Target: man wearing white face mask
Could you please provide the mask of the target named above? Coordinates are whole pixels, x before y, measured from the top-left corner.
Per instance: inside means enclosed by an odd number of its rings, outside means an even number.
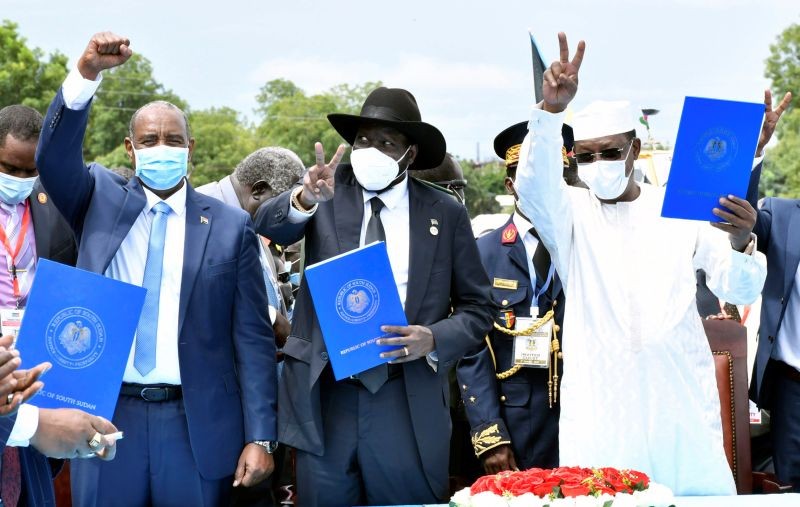
[[[81,146],[89,115],[89,104],[101,80],[100,72],[124,64],[132,54],[127,39],[110,33],[95,34],[49,108],[37,153],[40,178],[78,238],[77,267],[148,289],[113,420],[126,437],[114,462],[73,461],[72,480],[73,503],[80,506],[225,505],[229,502],[232,487],[253,485],[271,474],[276,443],[275,416],[275,342],[266,318],[267,299],[255,235],[248,213],[196,192],[185,178],[194,144],[184,113],[171,103],[156,102],[142,106],[131,118],[129,137],[123,140],[136,175],[128,181],[97,164],[84,165]]]
[[[590,189],[567,188],[561,177],[560,129],[564,110],[575,95],[585,46],[581,41],[574,59],[570,60],[565,34],[559,34],[560,58],[544,74],[544,102],[531,111],[530,137],[522,146],[516,184],[522,210],[532,219],[561,276],[569,302],[564,317],[564,369],[561,389],[560,464],[640,469],[679,495],[735,495],[733,476],[724,452],[719,403],[713,359],[695,303],[695,269],[705,268],[708,286],[723,300],[744,304],[757,299],[767,271],[763,256],[755,251],[752,232],[756,213],[745,199],[725,195],[713,212],[730,224],[716,224],[660,218],[663,189],[636,183],[631,174],[641,143],[634,133],[635,121],[627,103],[612,102],[594,103],[572,117],[579,176]]]
[[[350,164],[337,165],[344,150],[341,145],[330,163],[325,165],[321,144],[316,144],[317,164],[306,173],[302,185],[263,204],[256,215],[257,231],[280,244],[290,244],[305,236],[306,266],[378,240],[385,241],[396,285],[410,326],[402,327],[384,326],[384,330],[401,336],[381,341],[401,347],[383,355],[394,360],[349,379],[335,382],[309,290],[304,280],[297,298],[292,331],[284,347],[284,376],[279,387],[279,440],[297,449],[298,499],[301,505],[315,506],[411,504],[436,503],[448,497],[448,467],[450,426],[448,372],[460,357],[480,345],[490,327],[493,312],[487,277],[482,267],[465,208],[452,197],[408,177],[414,170],[439,166],[445,154],[445,141],[438,129],[422,121],[414,96],[402,89],[377,88],[367,98],[359,115],[332,114],[327,117],[335,129],[353,148]]]

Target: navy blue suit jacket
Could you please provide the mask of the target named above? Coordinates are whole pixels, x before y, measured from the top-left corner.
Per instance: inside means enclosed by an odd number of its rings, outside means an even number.
[[[767,256],[767,276],[762,295],[762,305],[758,347],[751,387],[751,396],[760,406],[769,408],[770,402],[767,396],[772,377],[768,367],[769,359],[784,316],[795,281],[795,276],[800,260],[800,200],[794,199],[766,198],[759,212],[754,231],[758,237],[758,249]]]
[[[448,486],[446,480],[450,427],[448,372],[465,352],[479,346],[490,326],[494,307],[489,298],[489,284],[479,258],[466,209],[448,195],[410,179],[408,184],[410,237],[409,270],[405,313],[409,323],[429,327],[434,335],[439,363],[437,375],[423,359],[402,363],[407,400],[396,400],[409,405],[414,432],[423,467],[432,490],[439,496],[446,495]],[[283,348],[285,359],[279,399],[279,432],[281,442],[318,455],[324,454],[319,376],[328,365],[328,356],[307,284],[304,279],[297,297],[291,334]],[[336,169],[334,198],[320,205],[313,217],[307,223],[295,224],[288,220],[291,190],[266,202],[259,208],[255,221],[258,232],[279,244],[291,244],[305,237],[306,266],[358,248],[364,212],[362,192],[348,163]],[[433,223],[438,225],[437,235],[430,232]],[[387,429],[387,438],[391,438],[391,429]]]
[[[179,362],[191,447],[199,471],[204,478],[212,480],[232,475],[244,444],[254,440],[276,440],[275,344],[272,331],[266,320],[267,298],[258,253],[257,240],[248,215],[213,198],[201,195],[188,186],[186,202],[186,231],[179,313]],[[77,267],[104,275],[123,240],[146,204],[146,196],[138,178],[127,181],[97,164],[84,165],[82,154],[82,141],[90,109],[76,111],[66,108],[60,90],[48,110],[37,151],[37,165],[42,183],[75,233],[78,244]]]
[[[494,330],[489,334],[493,350],[486,347],[463,358],[458,364],[457,374],[475,448],[476,454],[504,444],[512,444],[518,465],[523,468],[538,467],[550,468],[558,465],[558,424],[559,408],[557,403],[552,409],[548,407],[548,370],[525,368],[505,380],[496,380],[496,372],[510,370],[513,365],[513,338]],[[503,232],[514,222],[510,217],[505,225],[479,238],[477,242],[481,258],[490,280],[500,279],[517,281],[517,288],[492,287],[492,299],[502,312],[511,310],[516,317],[529,317],[534,295],[541,290],[541,281],[537,280],[537,287],[532,287],[521,230],[511,241],[503,241]],[[551,287],[540,296],[537,302],[540,317],[551,308],[555,299],[555,321],[560,327],[563,323],[565,300],[560,279],[555,274]],[[497,319],[498,325],[505,325],[504,321]],[[559,375],[563,368],[559,360]]]

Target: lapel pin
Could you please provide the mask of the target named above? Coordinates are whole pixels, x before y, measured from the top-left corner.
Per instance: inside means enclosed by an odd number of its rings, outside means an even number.
[[[209,223],[209,222],[208,218],[204,216],[200,216],[200,223],[204,225],[208,225]]]
[[[44,192],[40,192],[37,197],[39,203],[42,204],[46,204],[48,200],[48,198],[46,194]]]
[[[434,219],[430,219],[431,223],[431,226],[429,230],[430,234],[434,236],[437,236],[439,232],[437,225],[438,225],[438,220]]]

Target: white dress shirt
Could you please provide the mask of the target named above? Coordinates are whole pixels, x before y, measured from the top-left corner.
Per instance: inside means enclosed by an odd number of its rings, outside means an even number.
[[[533,264],[533,256],[540,241],[529,230],[534,226],[518,212],[516,210],[512,217],[513,223],[517,229],[519,237],[521,237],[525,248],[527,265],[532,293],[535,293],[536,283],[536,273]],[[537,305],[538,301],[533,300],[531,304]]]
[[[364,247],[367,225],[372,214],[370,199],[376,196],[380,198],[384,205],[380,213],[380,217],[386,236],[386,246],[391,267],[402,305],[405,308],[409,271],[410,241],[408,184],[408,176],[393,187],[379,194],[375,192],[362,189],[364,212],[361,229],[359,245]]]
[[[774,346],[772,349],[771,357],[781,361],[791,366],[800,371],[800,342],[797,338],[800,331],[800,265],[794,276],[794,284],[789,296],[783,320],[779,329]]]

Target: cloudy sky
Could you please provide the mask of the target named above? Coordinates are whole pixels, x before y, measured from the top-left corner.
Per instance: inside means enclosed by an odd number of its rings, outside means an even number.
[[[478,1],[408,0],[394,3],[383,1],[282,0],[104,1],[0,0],[0,18],[16,21],[30,44],[48,51],[59,49],[75,61],[93,32],[110,30],[130,37],[133,49],[152,60],[156,77],[196,108],[231,106],[252,119],[256,91],[269,79],[288,78],[310,93],[338,84],[380,80],[388,86],[409,89],[417,98],[424,119],[443,130],[450,151],[464,157],[490,157],[493,136],[508,125],[526,119],[533,97],[527,29],[533,30],[547,63],[558,56],[557,31],[565,31],[573,47],[580,38],[588,43],[578,95],[573,105],[576,110],[596,99],[627,99],[639,106],[662,110],[650,120],[656,137],[674,143],[683,97],[689,95],[752,101],[763,101],[764,61],[777,35],[790,24],[800,22],[800,4],[795,0],[578,0]]]

